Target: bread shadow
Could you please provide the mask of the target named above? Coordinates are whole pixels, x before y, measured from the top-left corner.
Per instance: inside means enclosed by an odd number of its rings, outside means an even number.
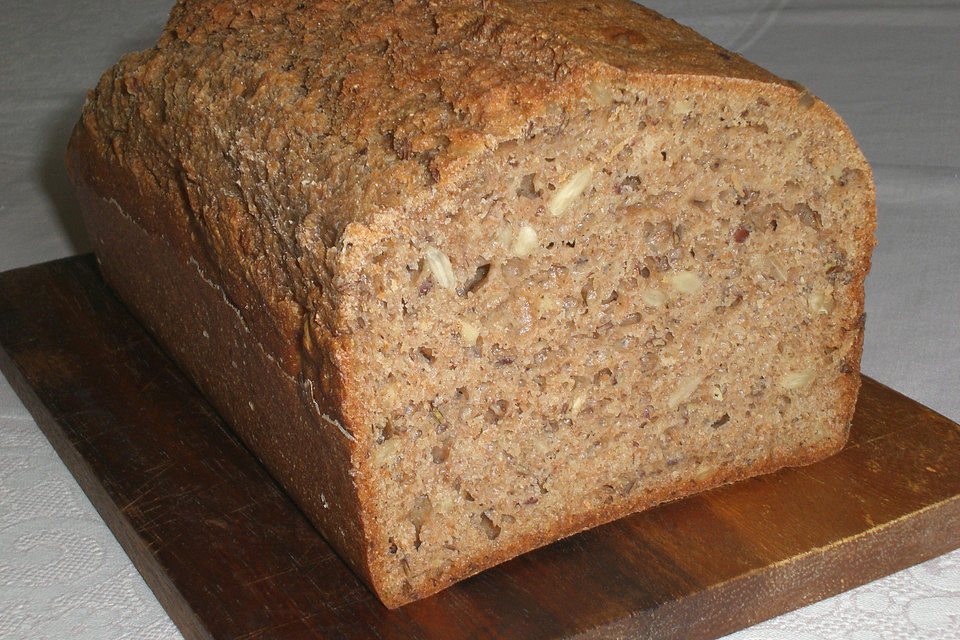
[[[62,108],[51,114],[45,124],[36,177],[40,188],[48,197],[70,250],[74,253],[86,253],[93,249],[83,221],[74,188],[67,173],[65,162],[66,148],[74,127],[79,119],[88,89],[93,89],[101,73],[117,62],[124,54],[149,48],[155,44],[166,20],[166,13],[158,13],[148,23],[137,28],[135,33],[119,42],[107,55],[106,60],[102,61],[88,87],[78,88],[68,97],[64,98]]]
[[[92,250],[92,245],[87,234],[81,215],[74,188],[68,176],[65,163],[65,157],[68,140],[79,117],[85,98],[85,91],[69,99],[67,106],[55,113],[49,120],[45,128],[44,145],[37,171],[40,186],[50,200],[58,223],[67,240],[70,250],[74,253],[85,253]]]

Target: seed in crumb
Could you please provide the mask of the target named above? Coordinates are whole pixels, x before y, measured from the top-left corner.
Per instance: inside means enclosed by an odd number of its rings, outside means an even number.
[[[683,114],[689,114],[694,108],[694,99],[689,97],[687,98],[679,99],[674,104],[672,109],[673,113],[678,115]]]
[[[562,214],[572,203],[589,185],[593,178],[594,168],[591,164],[572,175],[569,180],[556,190],[548,202],[548,208],[553,215],[558,216]]]
[[[441,287],[448,289],[453,289],[456,285],[456,281],[449,258],[444,253],[434,246],[428,246],[425,253],[426,262],[436,284]]]
[[[680,271],[671,275],[670,282],[673,289],[679,293],[684,294],[691,294],[697,291],[701,285],[699,277],[695,273],[688,271]]]
[[[599,104],[605,106],[609,106],[614,102],[614,98],[613,94],[609,88],[597,82],[589,84],[588,88],[590,92]]]
[[[373,450],[372,457],[373,466],[378,468],[386,465],[396,459],[400,446],[400,440],[397,438],[391,438],[386,440],[380,445]]]
[[[529,256],[537,246],[538,240],[537,233],[532,227],[524,225],[519,230],[513,240],[511,249],[513,254],[518,257],[524,258]]]
[[[577,415],[581,411],[584,406],[586,402],[586,394],[578,394],[573,400],[570,406],[569,410],[572,415]]]
[[[804,386],[810,383],[815,377],[815,372],[812,368],[808,368],[801,371],[791,372],[785,375],[780,379],[779,384],[783,389],[796,389]]]
[[[674,392],[668,399],[667,405],[672,409],[675,409],[685,400],[690,397],[699,386],[703,379],[703,376],[691,375],[680,380]]]
[[[662,292],[656,289],[648,289],[642,292],[641,297],[642,301],[647,305],[653,307],[659,307],[664,305],[667,301],[666,295]]]
[[[819,314],[828,314],[835,308],[835,302],[833,298],[830,294],[826,294],[819,292],[813,292],[808,298],[808,302],[811,312]]]
[[[460,328],[461,337],[465,345],[473,347],[476,344],[480,329],[473,324],[465,321],[461,321]]]
[[[787,270],[782,261],[772,253],[767,255],[767,258],[764,264],[766,275],[780,282],[787,282]]]

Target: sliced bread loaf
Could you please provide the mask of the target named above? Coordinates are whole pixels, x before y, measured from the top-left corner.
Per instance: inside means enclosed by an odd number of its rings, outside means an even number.
[[[519,553],[657,503],[748,476],[818,460],[844,445],[858,389],[863,326],[863,284],[874,240],[875,203],[870,169],[842,120],[819,99],[655,13],[625,0],[412,0],[219,2],[196,0],[179,2],[157,46],[122,59],[93,90],[70,144],[68,161],[105,276],[304,509],[325,537],[390,607],[417,599]]]

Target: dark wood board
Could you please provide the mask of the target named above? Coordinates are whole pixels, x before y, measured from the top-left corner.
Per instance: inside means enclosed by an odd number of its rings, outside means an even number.
[[[850,443],[842,453],[816,465],[779,472],[701,494],[614,522],[530,553],[463,582],[431,598],[391,611],[381,606],[328,547],[291,502],[103,283],[92,257],[86,255],[0,274],[0,367],[186,638],[222,640],[408,638],[420,639],[715,638],[960,547],[960,429],[955,423],[865,377]]]

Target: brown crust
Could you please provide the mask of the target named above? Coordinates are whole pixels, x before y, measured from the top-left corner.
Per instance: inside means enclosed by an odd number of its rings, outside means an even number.
[[[237,308],[194,259],[184,259],[167,241],[145,231],[112,200],[98,195],[83,178],[76,180],[77,192],[104,278],[242,438],[347,562],[367,581],[372,583],[364,553],[362,523],[351,464],[353,442],[330,430],[328,409],[314,403],[312,385],[287,374],[243,320]],[[72,145],[70,153],[71,168],[85,161],[78,155],[82,150]]]
[[[68,162],[99,257],[110,282],[179,360],[295,497],[328,540],[390,607],[429,593],[396,594],[381,581],[387,559],[372,545],[383,536],[372,508],[374,488],[365,475],[368,441],[356,362],[345,321],[351,301],[351,280],[362,267],[362,253],[349,251],[350,244],[368,245],[393,228],[398,192],[419,198],[437,197],[464,175],[475,157],[529,129],[553,126],[596,80],[653,91],[674,82],[701,91],[753,92],[762,84],[795,116],[803,90],[720,48],[691,31],[627,0],[613,0],[600,5],[550,0],[401,2],[315,3],[282,32],[250,30],[256,21],[274,26],[289,8],[280,0],[264,3],[194,3],[177,5],[158,47],[127,58],[103,77],[71,139]],[[824,446],[639,499],[630,505],[569,515],[535,535],[501,547],[478,566],[453,567],[428,593],[530,549],[665,500],[788,465],[812,462],[841,448],[845,435]],[[220,326],[224,347],[239,339],[256,358],[245,371],[247,395],[260,397],[254,381],[269,379],[275,401],[248,413],[242,396],[215,378],[229,363],[196,332],[200,318]],[[836,129],[838,142],[870,173],[844,123],[820,100],[800,117]],[[285,162],[271,169],[259,161],[233,168],[222,158],[236,151],[235,162],[278,145],[277,139],[321,152],[280,154]],[[199,289],[209,311],[187,314],[188,323],[171,322],[169,302],[143,293],[161,279],[177,310]],[[841,428],[848,426],[859,387],[860,325],[844,384]],[[259,197],[273,198],[284,211],[306,212],[287,227],[266,228],[253,203]],[[874,207],[857,236],[868,257],[855,267],[856,303],[863,312],[863,283],[873,242]],[[312,46],[313,62],[297,62],[305,53],[304,39],[319,22],[328,26]],[[232,172],[258,180],[233,199],[217,195],[231,192]],[[223,61],[252,50],[273,52],[262,64]],[[327,91],[323,74],[354,82],[353,93]],[[410,95],[421,95],[416,124],[401,111]],[[310,100],[285,93],[318,81]],[[289,177],[324,176],[319,187]],[[271,435],[270,419],[279,415],[284,426]],[[367,49],[383,42],[388,50],[374,57]],[[334,496],[340,516],[321,506]],[[244,100],[217,100],[237,89]],[[292,64],[294,77],[275,72]],[[221,85],[235,75],[240,87]],[[340,136],[314,135],[332,129]]]

